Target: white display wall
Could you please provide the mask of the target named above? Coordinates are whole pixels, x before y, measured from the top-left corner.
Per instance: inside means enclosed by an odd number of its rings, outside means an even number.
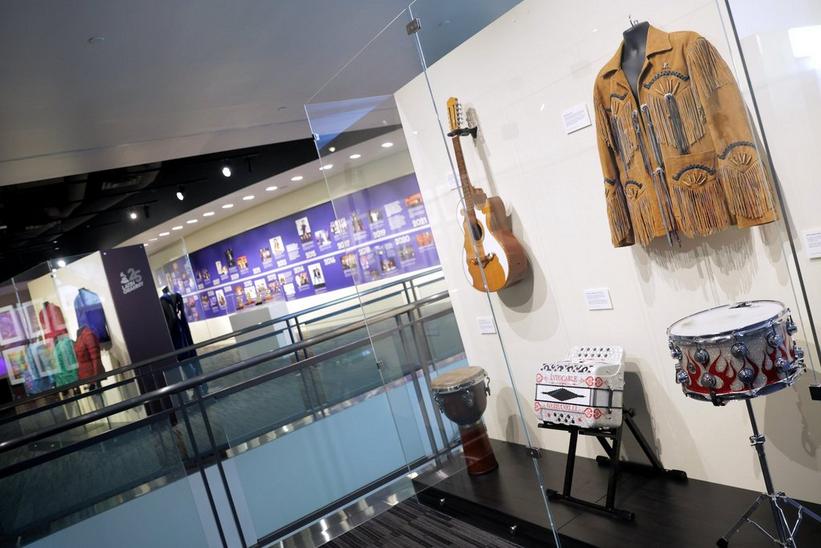
[[[395,93],[414,168],[418,176],[470,363],[487,369],[494,389],[485,418],[491,437],[524,443],[514,395],[524,404],[531,438],[542,448],[567,451],[567,434],[539,430],[532,410],[536,371],[543,362],[561,359],[576,344],[619,344],[625,348],[628,405],[638,408],[639,420],[667,467],[682,469],[694,478],[758,490],[764,488],[754,452],[749,446],[750,427],[743,404],[737,403],[721,408],[685,398],[674,380],[674,367],[667,348],[666,328],[677,319],[704,308],[746,299],[778,299],[796,311],[801,298],[794,289],[794,273],[782,222],[746,230],[733,228],[711,237],[685,241],[679,250],[658,239],[652,246],[615,249],[611,247],[594,126],[566,135],[560,113],[583,102],[590,111],[594,77],[618,47],[630,14],[665,31],[692,30],[706,36],[728,60],[734,59],[718,3],[711,1],[654,2],[592,1],[580,3],[526,0],[430,67],[427,73],[439,114],[446,125],[446,99],[455,95],[477,112],[481,135],[475,146],[463,140],[468,168],[474,184],[504,199],[512,215],[514,231],[529,253],[533,273],[522,283],[490,297],[471,289],[463,270],[459,196],[437,122],[431,115],[431,98],[423,74]],[[777,487],[795,497],[821,503],[821,452],[814,449],[821,438],[821,404],[809,400],[807,375],[795,386],[753,402],[768,442],[768,456]],[[612,293],[613,310],[588,311],[583,295],[585,289],[605,287]],[[479,333],[478,320],[487,315],[489,297],[507,357],[506,362],[496,337]],[[595,440],[584,440],[578,449],[589,456],[599,453]],[[809,178],[798,178],[789,184],[811,185]],[[808,347],[803,330],[798,335],[800,345]],[[515,386],[508,386],[508,362]]]

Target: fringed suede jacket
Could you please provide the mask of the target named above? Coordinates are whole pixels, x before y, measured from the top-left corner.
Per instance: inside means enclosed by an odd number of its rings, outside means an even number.
[[[613,245],[617,247],[640,243],[647,246],[655,237],[677,237],[678,232],[690,237],[715,233],[733,224],[745,227],[771,222],[777,218],[771,184],[761,162],[743,100],[731,71],[714,47],[695,32],[666,33],[649,26],[646,47],[646,62],[638,80],[638,104],[621,67],[622,47],[600,71],[595,83],[594,100],[599,150],[604,178],[607,209]]]

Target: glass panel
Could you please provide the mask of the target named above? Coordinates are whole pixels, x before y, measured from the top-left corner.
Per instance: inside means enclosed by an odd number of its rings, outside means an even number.
[[[417,39],[410,29],[416,4],[389,24],[315,94],[306,107],[334,209],[339,248],[348,251],[343,258],[363,300],[371,287],[383,280],[440,264],[441,256],[463,248],[464,236],[460,227],[450,223],[458,209],[454,171],[431,166],[448,155],[437,122],[437,114],[426,87]],[[382,381],[387,387],[387,402],[394,416],[406,462],[410,468],[414,492],[421,492],[446,477],[467,474],[466,462],[471,462],[471,474],[493,470],[494,456],[487,449],[481,415],[487,376],[477,371],[463,397],[475,393],[480,402],[464,409],[473,419],[452,415],[463,422],[461,439],[479,438],[463,451],[458,425],[439,410],[433,389],[434,380],[443,373],[465,374],[467,364],[488,368],[505,363],[504,349],[498,336],[484,336],[472,362],[467,362],[462,338],[475,329],[476,317],[457,325],[453,309],[470,303],[476,316],[492,324],[493,311],[485,294],[464,288],[464,266],[452,263],[443,269],[443,279],[417,282],[408,291],[408,301],[417,304],[398,318],[384,318],[379,307],[362,306]],[[503,8],[480,10],[475,14],[466,7],[472,22],[445,41],[441,47],[448,50],[492,20]],[[412,106],[412,114],[401,104],[401,91],[413,84],[426,99]],[[512,395],[509,374],[491,374],[491,393]],[[531,470],[530,481],[544,509],[547,501],[539,492],[540,481]],[[434,158],[414,155],[414,143],[425,143]],[[446,393],[447,380],[440,390],[443,401],[455,397]],[[515,427],[519,433],[527,430],[520,417]],[[454,7],[432,6],[441,15]],[[543,523],[550,520],[543,511]]]

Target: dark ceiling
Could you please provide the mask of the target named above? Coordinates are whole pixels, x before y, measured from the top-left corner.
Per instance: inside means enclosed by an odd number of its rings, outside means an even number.
[[[4,280],[48,259],[77,255],[112,247],[162,222],[276,174],[316,159],[316,149],[311,138],[295,141],[261,146],[28,183],[0,187],[0,280]],[[230,177],[222,176],[222,168],[226,164],[233,170]],[[181,185],[184,190],[184,201],[177,200],[176,194]],[[138,216],[135,221],[128,217],[133,210]]]

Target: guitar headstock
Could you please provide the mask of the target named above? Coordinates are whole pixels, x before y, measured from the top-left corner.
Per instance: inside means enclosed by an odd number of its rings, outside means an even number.
[[[464,132],[463,125],[464,127],[464,117],[461,104],[456,97],[450,97],[447,102],[449,122],[449,136],[460,135]]]

